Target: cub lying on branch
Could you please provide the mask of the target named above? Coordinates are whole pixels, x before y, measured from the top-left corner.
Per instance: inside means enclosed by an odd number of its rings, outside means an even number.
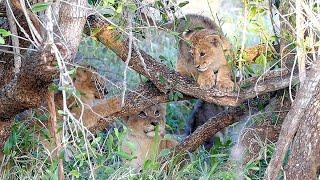
[[[142,111],[138,114],[132,115],[125,119],[125,123],[126,123],[130,131],[126,139],[128,142],[132,142],[135,146],[135,149],[130,149],[127,145],[123,144],[124,151],[137,157],[134,159],[129,164],[136,169],[140,168],[145,160],[150,159],[156,156],[160,151],[164,149],[169,148],[176,146],[178,142],[174,140],[168,140],[164,139],[165,133],[166,135],[165,128],[165,121],[166,109],[164,104],[159,104],[150,107]],[[157,132],[158,133],[159,141],[156,141]]]
[[[231,70],[228,64],[225,56],[229,54],[231,49],[231,46],[227,40],[219,31],[219,27],[210,19],[206,17],[198,15],[189,14],[183,18],[179,19],[177,23],[169,23],[164,25],[164,27],[182,33],[182,38],[179,42],[179,54],[176,66],[177,71],[183,75],[190,76],[196,78],[197,82],[202,89],[210,89],[214,86],[224,91],[232,91],[234,87],[234,84],[231,79]]]

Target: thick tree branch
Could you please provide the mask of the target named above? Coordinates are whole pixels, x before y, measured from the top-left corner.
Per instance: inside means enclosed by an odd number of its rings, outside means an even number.
[[[222,112],[211,118],[204,124],[199,127],[189,136],[175,148],[175,151],[178,152],[193,151],[201,145],[206,140],[212,137],[217,133],[227,127],[241,120],[241,116],[245,115],[246,111],[246,109],[245,108],[237,107],[232,107]]]
[[[51,53],[51,49],[47,48],[44,48],[38,52],[33,52],[27,55],[23,58],[23,62],[21,70],[14,79],[12,75],[12,67],[11,59],[5,59],[5,65],[1,62],[0,69],[1,80],[6,81],[0,83],[0,120],[12,118],[15,115],[25,110],[31,108],[39,107],[47,90],[48,85],[52,82],[55,71],[53,63],[56,61],[55,56]],[[63,54],[67,55],[69,61],[73,57],[76,52],[81,39],[81,36],[86,18],[84,15],[86,11],[82,8],[80,11],[79,7],[86,7],[87,1],[83,0],[81,1],[75,0],[71,2],[63,4],[59,23],[60,27],[63,27],[60,34],[63,40],[66,40],[64,44],[66,48],[61,48]],[[64,49],[70,50],[68,52]]]
[[[12,118],[16,114],[33,107],[38,107],[41,103],[44,96],[47,90],[48,85],[51,83],[53,75],[55,71],[52,69],[54,58],[49,49],[45,49],[40,53],[32,53],[23,60],[22,67],[23,67],[16,77],[12,79],[10,83],[4,85],[0,91],[0,120],[8,119]]]
[[[260,78],[264,80],[258,83],[254,83],[257,78],[252,78],[245,82],[247,86],[249,83],[249,88],[242,90],[238,93],[228,93],[222,92],[216,89],[204,90],[199,88],[195,81],[181,75],[175,71],[171,70],[161,63],[155,60],[148,54],[140,50],[140,53],[133,49],[129,66],[136,71],[151,80],[160,91],[166,93],[170,91],[178,91],[186,95],[201,99],[208,102],[226,106],[237,106],[247,99],[252,98],[260,94],[264,94],[268,92],[274,91],[288,87],[290,80],[290,78],[287,71],[274,71],[268,74],[267,77],[272,77],[271,79],[265,78]],[[90,20],[94,27],[101,30],[94,36],[107,47],[111,49],[124,61],[127,59],[128,45],[128,41],[122,41],[114,39],[120,35],[117,32],[108,28],[108,24],[96,18],[91,18]],[[140,54],[141,53],[144,63],[143,64],[141,59]],[[292,79],[297,80],[295,75]]]

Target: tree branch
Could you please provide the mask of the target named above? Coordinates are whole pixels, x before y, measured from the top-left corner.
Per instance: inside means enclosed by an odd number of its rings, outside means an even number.
[[[43,45],[46,48],[44,48],[38,52],[33,52],[27,55],[23,58],[21,71],[13,78],[11,59],[5,59],[6,62],[0,64],[0,69],[1,81],[6,81],[0,83],[0,120],[9,119],[15,115],[27,109],[32,108],[39,107],[47,90],[48,85],[52,82],[54,73],[56,73],[56,69],[54,68],[55,56],[51,53],[51,49]],[[86,11],[82,9],[80,14],[78,4],[81,7],[86,7],[87,0],[77,1],[75,0],[68,3],[76,3],[74,4],[65,4],[62,6],[59,24],[59,26],[64,28],[59,33],[65,42],[65,48],[61,48],[62,54],[66,54],[69,60],[74,57],[81,39],[81,33],[82,33],[86,18],[84,15]]]
[[[45,94],[48,86],[52,82],[52,77],[55,72],[53,68],[54,57],[51,53],[49,49],[45,49],[41,52],[36,52],[32,53],[28,56],[22,61],[22,67],[23,67],[16,77],[13,78],[10,83],[4,85],[0,91],[0,120],[8,119],[12,118],[15,114],[19,113],[27,109],[40,106],[40,105]]]
[[[193,151],[200,146],[203,142],[209,138],[213,137],[218,132],[240,120],[241,120],[240,116],[242,116],[246,113],[246,109],[245,108],[237,107],[232,107],[227,110],[224,111],[209,119],[207,122],[200,126],[190,135],[174,149],[178,153],[180,152]]]
[[[178,73],[172,70],[171,70],[161,63],[155,60],[149,55],[143,51],[139,50],[142,55],[146,68],[142,62],[138,52],[133,49],[129,66],[139,73],[145,76],[154,83],[155,86],[162,92],[166,93],[170,91],[179,91],[185,95],[194,97],[212,103],[224,106],[237,106],[246,100],[256,96],[288,87],[290,80],[290,78],[287,71],[273,71],[260,78],[262,83],[254,82],[259,78],[253,78],[241,83],[249,85],[251,86],[237,93],[233,92],[227,93],[218,90],[214,88],[209,90],[200,89],[196,82],[187,77],[182,76]],[[119,33],[108,28],[108,24],[100,19],[94,18],[89,19],[94,28],[100,29],[100,31],[94,36],[107,47],[111,49],[124,61],[126,61],[128,49],[128,40],[121,41],[114,38],[119,37]],[[297,79],[295,75],[292,79],[296,81]]]

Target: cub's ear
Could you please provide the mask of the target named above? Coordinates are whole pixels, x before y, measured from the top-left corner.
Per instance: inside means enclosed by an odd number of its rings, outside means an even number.
[[[221,40],[219,35],[210,35],[206,37],[207,39],[210,43],[212,45],[216,47],[219,47],[220,46],[222,41]]]
[[[230,50],[231,48],[231,46],[227,39],[223,36],[217,35],[210,35],[208,36],[207,37],[208,41],[214,46],[217,47],[221,46],[223,50]]]
[[[185,40],[190,40],[190,39],[194,34],[196,31],[192,30],[187,30],[189,31],[184,32],[182,35]]]

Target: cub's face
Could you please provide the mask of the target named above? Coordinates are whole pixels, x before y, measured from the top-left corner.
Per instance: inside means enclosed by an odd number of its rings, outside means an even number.
[[[194,62],[194,66],[199,72],[203,72],[209,69],[212,70],[217,71],[221,65],[223,65],[227,63],[224,53],[224,51],[231,47],[230,46],[226,40],[222,37],[209,30],[201,30],[199,31],[191,32],[184,37],[188,40],[191,41],[192,45],[191,51],[190,52],[193,58]]]
[[[78,67],[74,83],[75,88],[82,93],[81,98],[84,101],[89,101],[95,99],[102,99],[107,92],[106,85],[105,81],[98,75],[94,73],[90,70],[79,68]],[[88,102],[83,102],[86,103],[90,103]]]
[[[159,126],[159,132],[160,134],[164,133],[166,109],[164,104],[159,104],[150,107],[142,111],[137,114],[131,116],[126,119],[126,123],[128,127],[128,128],[132,129],[133,133],[145,134],[145,135],[149,137],[153,137],[155,134],[156,126]]]

